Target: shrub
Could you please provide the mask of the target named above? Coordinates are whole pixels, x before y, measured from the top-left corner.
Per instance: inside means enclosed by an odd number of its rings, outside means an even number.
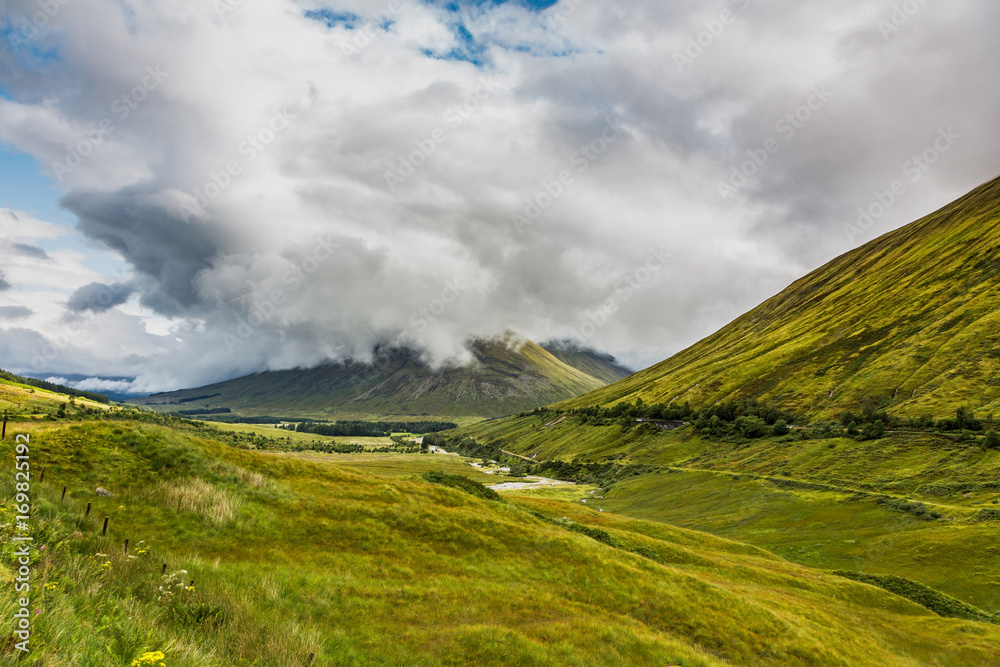
[[[737,434],[742,437],[749,439],[760,438],[766,436],[769,431],[766,422],[758,417],[741,416],[736,419],[734,423],[734,427]]]
[[[876,421],[866,425],[861,434],[861,440],[870,440],[879,439],[885,437],[886,430],[885,429],[885,424],[880,420]]]
[[[976,522],[1000,522],[1000,510],[991,508],[990,508],[980,510],[973,515],[972,519]]]
[[[984,443],[986,448],[993,449],[1000,449],[1000,435],[995,430],[991,430],[987,432]]]
[[[495,491],[478,482],[462,476],[456,475],[451,475],[441,472],[431,472],[423,474],[423,478],[430,483],[447,486],[482,499],[492,501],[503,501],[502,497]]]
[[[786,436],[789,432],[789,428],[788,423],[784,420],[777,420],[772,428],[772,434],[777,437]]]
[[[901,597],[908,599],[943,617],[960,618],[992,623],[997,623],[997,618],[982,610],[934,589],[905,578],[896,576],[867,574],[847,571],[833,571],[832,574],[881,588]]]
[[[943,516],[938,512],[934,510],[928,510],[924,504],[919,502],[910,502],[905,500],[889,498],[884,496],[881,496],[875,499],[877,504],[885,505],[896,511],[911,513],[918,517],[930,520],[940,519]]]

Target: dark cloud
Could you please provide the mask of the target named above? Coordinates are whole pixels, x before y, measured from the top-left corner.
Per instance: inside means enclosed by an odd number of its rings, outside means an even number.
[[[134,287],[119,283],[108,285],[94,282],[84,286],[76,290],[67,303],[67,308],[74,313],[80,313],[88,311],[96,313],[104,312],[114,307],[125,303],[134,291]]]
[[[11,244],[12,249],[19,254],[39,259],[51,259],[44,249],[30,244],[16,242]]]
[[[149,279],[143,283],[142,304],[168,316],[181,314],[199,304],[193,284],[195,274],[210,266],[210,261],[218,252],[219,234],[211,226],[184,220],[180,209],[168,210],[147,189],[127,188],[113,193],[71,193],[62,198],[62,204],[78,216],[80,230],[89,237],[119,252],[141,274]]]
[[[0,309],[0,319],[5,320],[9,320],[22,319],[28,317],[33,314],[33,311],[26,307],[22,306],[2,306]]]
[[[4,273],[1,269],[0,271],[0,291],[6,291],[11,289],[12,285],[8,282]]]

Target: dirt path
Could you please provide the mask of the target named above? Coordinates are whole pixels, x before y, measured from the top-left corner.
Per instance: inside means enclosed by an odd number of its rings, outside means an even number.
[[[504,454],[525,460],[532,463],[535,463],[535,459],[504,450],[499,450]]]

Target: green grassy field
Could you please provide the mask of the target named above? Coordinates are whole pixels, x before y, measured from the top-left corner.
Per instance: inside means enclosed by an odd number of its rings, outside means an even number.
[[[652,472],[613,483],[601,499],[588,500],[588,506],[637,518],[682,526],[757,545],[794,562],[813,567],[905,576],[995,613],[1000,612],[1000,577],[993,566],[1000,551],[1000,522],[980,520],[979,513],[1000,508],[1000,451],[982,449],[980,441],[956,442],[953,438],[933,433],[901,433],[879,440],[861,442],[842,437],[799,440],[794,436],[748,441],[713,441],[685,428],[670,432],[636,428],[624,434],[620,426],[583,426],[576,417],[556,422],[551,413],[489,422],[461,430],[458,435],[501,446],[508,451],[556,460],[653,466]],[[905,503],[921,503],[927,512],[938,512],[941,518],[899,509]]]
[[[203,437],[199,426],[101,420],[81,422],[20,422],[8,431],[29,434],[32,470],[45,466],[45,482],[33,481],[31,530],[38,548],[32,561],[33,659],[41,665],[127,665],[147,651],[163,651],[165,665],[306,665],[312,653],[315,665],[605,665],[628,664],[703,665],[993,665],[1000,662],[1000,626],[939,617],[923,607],[874,587],[794,564],[756,547],[690,530],[598,512],[571,498],[593,487],[508,495],[509,502],[490,502],[424,481],[420,473],[432,469],[469,474],[471,468],[455,457],[432,455],[347,457],[246,451]],[[0,479],[4,516],[13,512],[12,442],[3,443],[6,472]],[[12,524],[4,524],[3,586],[12,586]],[[15,596],[1,596],[0,613],[12,618]],[[113,499],[94,495],[97,485],[114,492]],[[111,519],[107,538],[99,536],[104,515]],[[14,660],[12,644],[0,649],[4,661]]]
[[[71,413],[84,409],[105,411],[113,408],[105,404],[78,397],[73,398],[73,404],[68,403],[71,397],[43,389],[17,383],[0,380],[0,410],[24,417],[40,417],[56,413],[61,405],[69,409]]]

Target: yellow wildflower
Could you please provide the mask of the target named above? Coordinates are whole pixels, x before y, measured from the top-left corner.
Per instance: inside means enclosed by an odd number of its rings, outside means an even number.
[[[132,667],[141,667],[145,665],[155,665],[158,667],[165,667],[165,663],[163,661],[165,658],[165,654],[159,650],[154,652],[146,652],[137,659],[133,660]]]

